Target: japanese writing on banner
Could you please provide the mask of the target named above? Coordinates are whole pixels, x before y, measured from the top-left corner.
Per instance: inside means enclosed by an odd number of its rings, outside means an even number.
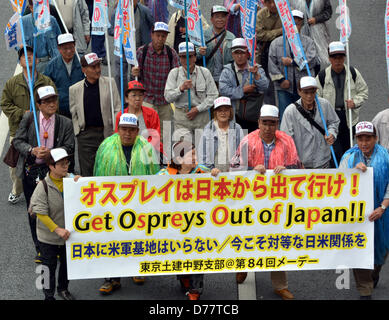
[[[136,56],[135,28],[135,23],[133,15],[133,7],[132,0],[119,0],[119,4],[117,7],[115,15],[114,43],[114,55],[121,57],[121,46],[123,46],[124,54],[127,62],[133,65],[137,65]],[[121,40],[121,34],[123,35]],[[120,41],[123,40],[123,42]]]
[[[20,13],[23,13],[25,9],[27,4],[27,0],[10,0],[12,7],[15,13],[18,13],[20,8]]]
[[[346,0],[339,0],[340,16],[340,21],[339,19],[340,27],[340,41],[345,44],[350,36],[351,34],[351,22],[348,8],[346,4]]]
[[[64,179],[65,227],[72,233],[66,244],[69,279],[76,279],[194,273],[252,271],[336,269],[341,265],[350,268],[373,268],[374,234],[374,223],[369,222],[367,217],[374,210],[373,191],[373,171],[370,167],[364,174],[352,168],[342,172],[334,169],[318,170],[286,170],[281,174],[276,175],[270,170],[263,176],[254,171],[228,173],[213,177],[209,174],[111,177],[96,177],[80,178],[77,183],[70,179]]]
[[[33,0],[33,5],[34,9],[33,12],[35,24],[35,34],[40,34],[50,30],[51,28],[50,15],[49,0]]]
[[[293,18],[291,14],[290,6],[289,5],[288,0],[275,0],[275,1],[282,24],[284,32],[285,32],[292,52],[294,56],[294,60],[302,71],[307,63],[303,49],[301,43],[298,31]]]
[[[108,17],[108,7],[107,0],[94,0],[94,4],[92,20],[92,27],[91,34],[96,35],[104,35],[106,30],[110,27],[110,25]]]
[[[202,24],[201,11],[199,5],[199,1],[197,0],[189,0],[187,1],[191,3],[191,5],[188,11],[187,23],[188,27],[188,35],[192,43],[197,46],[201,46],[203,45],[202,41],[203,37],[202,32],[202,27],[201,22]]]
[[[249,51],[252,57],[253,57],[255,53],[256,39],[256,30],[255,32],[257,9],[257,0],[240,0],[240,14],[241,20],[242,36],[246,41]]]
[[[19,13],[16,12],[10,19],[7,25],[4,33],[7,50],[20,46],[22,42],[20,25],[19,22],[19,17],[20,19]]]

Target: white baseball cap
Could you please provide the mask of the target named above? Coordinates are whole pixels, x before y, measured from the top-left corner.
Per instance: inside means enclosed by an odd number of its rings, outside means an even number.
[[[305,76],[300,79],[300,87],[301,89],[314,88],[318,88],[317,83],[315,78],[311,76]]]
[[[38,88],[37,92],[40,100],[49,98],[50,97],[54,96],[58,96],[55,90],[52,86],[45,86]]]
[[[260,113],[260,119],[277,120],[279,119],[279,110],[276,106],[268,104],[264,104],[261,108]]]
[[[293,17],[297,17],[301,19],[304,19],[304,13],[299,10],[292,10],[292,15]]]
[[[73,35],[69,33],[66,33],[59,35],[57,39],[58,46],[59,45],[61,45],[67,43],[75,42]]]
[[[223,106],[232,106],[230,98],[222,96],[223,97],[220,97],[214,100],[214,109],[215,111],[218,107]]]
[[[170,33],[169,28],[167,24],[163,22],[155,22],[154,26],[154,30],[153,30],[154,32],[158,31],[162,31],[165,32]]]
[[[136,115],[128,113],[121,114],[118,126],[128,127],[132,127],[137,128],[139,127],[138,123],[138,119]]]
[[[334,41],[329,44],[329,48],[328,49],[329,55],[342,54],[346,55],[346,51],[345,47],[343,43],[339,41]]]
[[[243,38],[236,38],[232,40],[231,48],[232,52],[237,51],[247,51],[248,47],[247,46],[246,40]]]
[[[366,121],[362,121],[362,122],[357,123],[356,128],[356,136],[363,135],[373,135],[375,136],[376,134],[373,123],[371,122]]]
[[[50,150],[50,153],[55,163],[65,158],[69,157],[69,156],[66,150],[62,148],[55,148]]]
[[[214,5],[211,10],[211,15],[213,15],[215,13],[221,12],[227,14],[229,13],[226,7],[219,5]]]
[[[86,67],[88,66],[102,61],[102,59],[98,57],[96,53],[90,52],[92,53],[87,54],[82,57],[81,58],[81,63],[82,67]]]
[[[187,46],[186,48],[186,42],[181,42],[179,45],[179,49],[178,47],[179,54],[183,54],[187,52],[186,50]],[[195,48],[193,43],[189,42],[188,43],[188,52],[195,52]]]

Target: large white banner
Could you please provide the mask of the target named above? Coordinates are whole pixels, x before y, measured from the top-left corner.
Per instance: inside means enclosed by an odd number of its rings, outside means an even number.
[[[253,171],[230,173],[212,177],[208,174],[161,176],[115,177],[87,177],[75,182],[71,179],[64,179],[65,223],[71,235],[66,244],[69,279],[162,275],[188,273],[287,270],[309,270],[347,268],[373,268],[373,223],[368,221],[368,216],[373,210],[373,172],[370,168],[364,174],[352,169],[341,172],[335,169],[321,170],[287,170],[278,176],[269,170],[264,176]]]

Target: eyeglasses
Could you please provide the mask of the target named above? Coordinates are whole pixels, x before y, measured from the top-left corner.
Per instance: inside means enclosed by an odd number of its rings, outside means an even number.
[[[180,55],[180,57],[179,55],[180,59],[186,59],[186,55]],[[194,54],[189,54],[189,58],[192,58],[197,56]]]
[[[47,99],[41,100],[41,104],[43,104],[47,105],[52,103],[56,103],[57,101],[57,97],[52,97]]]

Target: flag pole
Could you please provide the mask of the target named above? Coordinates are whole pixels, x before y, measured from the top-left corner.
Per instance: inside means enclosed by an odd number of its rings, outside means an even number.
[[[345,20],[346,38],[346,44],[347,74],[347,82],[348,96],[348,100],[351,100],[351,85],[350,80],[351,82],[350,75],[350,66],[349,45],[349,39],[348,34],[347,36],[349,26],[348,23],[349,22],[348,17],[349,19],[347,4],[347,0],[345,0],[344,5],[344,16]],[[346,106],[348,110],[348,118],[349,122],[348,124],[349,128],[350,144],[350,148],[354,147],[353,146],[352,124],[352,110]]]
[[[30,72],[28,58],[26,44],[24,31],[22,17],[21,8],[19,2],[18,5],[18,9],[20,25],[24,53],[26,64],[27,69],[28,83],[30,95],[30,101],[34,118],[34,120],[36,135],[38,147],[42,146],[41,145],[39,135],[39,128],[37,119],[35,103],[33,89],[32,84],[32,80]]]
[[[124,87],[123,80],[124,82],[123,67],[123,34],[124,30],[123,15],[122,4],[122,0],[119,0],[119,4],[120,26],[120,75],[121,83],[120,81],[121,89],[120,87],[121,101],[121,105],[122,115],[124,112]]]
[[[190,70],[189,61],[188,42],[189,42],[188,35],[188,21],[187,16],[188,12],[187,7],[187,0],[184,0],[185,21],[186,39],[186,55],[187,73],[187,80],[190,80]],[[191,92],[189,88],[188,90],[188,106],[189,112],[191,109]]]
[[[256,42],[256,35],[254,32],[254,37],[252,47],[251,53],[252,51],[251,63],[252,68],[254,65]],[[258,2],[255,2],[255,11],[254,18],[255,16],[254,25],[254,31],[256,28],[256,19],[258,7]],[[253,75],[250,71],[250,85],[254,84],[253,83]]]
[[[113,126],[113,130],[115,131],[115,125],[116,127],[114,111],[113,96],[113,91],[111,79],[112,79],[111,69],[110,56],[109,40],[108,33],[108,8],[108,4],[109,3],[105,2],[106,6],[105,7],[104,14],[106,23],[104,27],[105,39],[106,45],[107,51],[106,49],[107,54],[108,72],[108,76],[110,80],[109,83],[110,94],[111,106],[111,110]]]

